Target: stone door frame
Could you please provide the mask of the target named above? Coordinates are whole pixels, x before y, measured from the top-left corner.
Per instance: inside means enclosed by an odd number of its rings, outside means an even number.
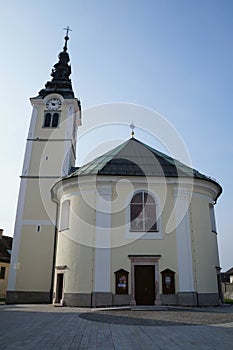
[[[155,268],[155,291],[154,304],[157,305],[161,305],[159,289],[159,260],[161,256],[162,255],[130,255],[128,256],[131,262],[131,296],[130,305],[134,306],[135,304],[136,306],[135,293],[135,266],[138,265],[153,265]]]

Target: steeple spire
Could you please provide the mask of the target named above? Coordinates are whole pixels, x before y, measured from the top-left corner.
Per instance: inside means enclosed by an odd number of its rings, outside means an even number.
[[[72,87],[71,79],[69,78],[71,73],[71,67],[69,63],[70,60],[69,55],[67,51],[67,43],[69,39],[69,31],[72,31],[71,30],[68,25],[66,29],[65,27],[66,33],[64,40],[65,38],[65,43],[63,49],[63,51],[59,53],[58,57],[59,59],[58,63],[55,64],[51,72],[52,80],[47,82],[44,89],[43,89],[39,92],[39,96],[43,98],[47,95],[54,92],[57,93],[61,94],[64,98],[74,98],[74,93]]]
[[[66,52],[67,50],[67,43],[69,39],[69,31],[72,31],[69,27],[68,25],[66,28],[63,29],[66,30],[66,35],[64,39],[65,39],[65,44],[63,48],[63,51]]]

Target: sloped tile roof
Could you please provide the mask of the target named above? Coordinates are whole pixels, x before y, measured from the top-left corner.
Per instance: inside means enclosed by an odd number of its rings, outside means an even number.
[[[202,174],[196,170],[189,167],[177,160],[149,146],[134,138],[131,138],[108,152],[96,158],[72,172],[68,177],[73,177],[83,175],[108,175],[131,176],[154,176],[177,177],[192,177],[209,181],[216,182],[210,178]]]
[[[225,272],[224,274],[227,275],[233,275],[233,266],[232,268]]]

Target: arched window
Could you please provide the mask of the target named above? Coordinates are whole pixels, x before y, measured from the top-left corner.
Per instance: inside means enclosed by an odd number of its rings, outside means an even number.
[[[215,233],[217,232],[216,228],[216,224],[215,217],[214,208],[213,204],[209,204],[210,219],[211,227],[212,232],[216,232]]]
[[[65,200],[62,204],[61,208],[60,225],[60,231],[65,230],[69,228],[69,224],[70,208],[70,200]]]
[[[55,112],[55,113],[46,112],[44,116],[44,122],[43,127],[46,128],[54,128],[58,127],[59,123],[59,113]]]
[[[154,232],[158,230],[157,224],[156,213],[156,204],[154,198],[149,194],[145,191],[141,191],[143,192],[136,193],[133,197],[130,204],[130,227],[131,231],[133,231]]]
[[[58,113],[54,113],[53,116],[52,123],[52,127],[57,127],[58,125],[59,118],[59,114]]]
[[[44,127],[50,127],[51,121],[51,116],[52,118],[51,113],[46,113],[45,116],[44,123]]]

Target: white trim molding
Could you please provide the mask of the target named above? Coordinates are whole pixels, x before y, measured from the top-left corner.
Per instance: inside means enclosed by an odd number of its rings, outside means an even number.
[[[96,227],[95,231],[94,268],[94,292],[111,292],[111,208],[112,190],[111,186],[102,186],[96,194]]]
[[[175,192],[175,202],[176,218],[178,223],[176,227],[177,255],[178,263],[179,292],[194,292],[194,275],[193,271],[192,250],[191,242],[190,223],[189,207],[190,193],[185,191]],[[180,221],[181,216],[184,218]]]

